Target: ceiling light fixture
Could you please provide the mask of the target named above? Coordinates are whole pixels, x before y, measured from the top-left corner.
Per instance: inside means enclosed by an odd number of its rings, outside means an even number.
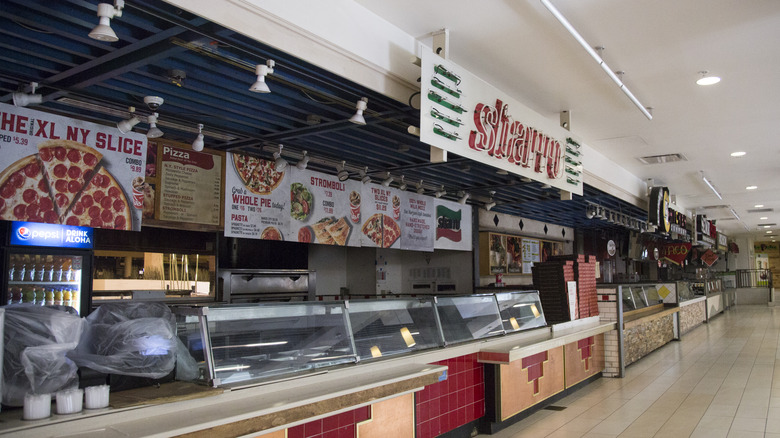
[[[746,155],[746,152],[742,151],[738,151],[730,154],[731,157],[741,157]]]
[[[398,187],[400,191],[405,191],[407,187],[407,185],[404,180],[405,176],[403,175],[402,174],[400,181],[399,187]]]
[[[307,152],[308,151],[304,150],[302,159],[296,164],[296,168],[300,170],[305,170],[307,167],[309,161],[309,157]]]
[[[748,186],[744,189],[749,190],[756,190],[758,187],[754,185],[750,185],[752,186]]]
[[[594,218],[596,218],[600,219],[604,217],[604,212],[603,207],[599,206],[596,206],[594,210]]]
[[[394,179],[391,175],[390,172],[387,172],[385,180],[382,181],[381,185],[385,187],[389,187],[391,183],[392,183]]]
[[[761,220],[768,220],[768,217],[765,216],[763,217],[758,218]]]
[[[367,167],[366,165],[365,170],[360,170],[359,172],[361,179],[362,184],[367,184],[371,182],[371,179],[369,175],[368,177],[368,165]]]
[[[198,132],[199,132],[196,138],[192,143],[192,147],[194,151],[202,151],[204,147],[204,135],[202,134],[203,124],[198,124]]]
[[[283,148],[283,144],[279,144],[279,150],[273,154],[274,161],[275,163],[274,167],[277,172],[282,172],[288,165],[288,161],[281,156]]]
[[[130,119],[126,119],[121,121],[117,123],[117,127],[119,131],[123,134],[130,132],[134,126],[140,123],[140,119],[135,115],[135,107],[130,106],[128,110],[132,116]]]
[[[705,70],[699,72],[700,78],[695,82],[699,85],[703,86],[712,85],[720,82],[721,78],[716,76],[708,75],[709,72]]]
[[[363,113],[367,108],[368,98],[364,97],[357,101],[356,106],[356,113],[348,120],[355,124],[362,125],[366,125],[366,122]]]
[[[763,208],[764,206],[764,204],[758,204],[754,205],[754,208]]]
[[[595,217],[596,211],[595,212],[596,208],[593,206],[589,205],[587,206],[586,207],[586,213],[585,215],[587,219],[592,219]]]
[[[718,191],[706,177],[703,171],[700,171],[700,175],[702,179],[705,183],[719,199],[723,200],[722,196]]]
[[[735,210],[734,208],[730,208],[730,211],[733,216],[734,216],[737,221],[739,221],[741,220],[739,216]]]
[[[147,117],[147,121],[150,125],[149,129],[146,134],[147,138],[158,138],[163,136],[164,134],[156,125],[157,120],[160,115],[155,112]]]
[[[771,230],[767,231],[766,230],[766,234],[771,234],[774,232]]]
[[[488,212],[489,211],[496,206],[496,202],[495,202],[493,197],[495,193],[495,191],[490,191],[490,197],[488,203],[485,204],[485,208]]]
[[[465,205],[470,195],[469,193],[464,191],[465,192],[460,192],[462,193],[458,201],[461,205]]]
[[[341,181],[346,181],[349,177],[349,173],[346,169],[345,166],[346,161],[342,161],[341,164],[340,169],[338,172],[337,176],[340,182]]]
[[[541,0],[542,3],[575,39],[619,87],[624,93],[648,119],[652,120],[653,117],[650,111],[637,99],[608,65],[604,61],[594,48],[590,45],[558,10],[552,4],[549,0]]]
[[[435,197],[437,198],[441,198],[441,197],[446,195],[447,193],[445,189],[444,190],[444,185],[441,185],[441,189],[435,192]]]
[[[99,23],[88,35],[89,37],[100,41],[109,42],[114,42],[118,41],[118,37],[110,25],[110,20],[115,17],[121,17],[124,4],[124,0],[115,0],[114,5],[103,3],[98,4],[97,11],[97,15],[99,18]]]
[[[416,186],[416,193],[419,194],[423,194],[425,190],[423,186],[423,181],[422,178]]]
[[[259,93],[269,93],[272,92],[265,81],[265,77],[269,74],[274,74],[275,61],[270,59],[266,61],[266,64],[256,64],[256,70],[257,80],[249,89],[249,91]]]
[[[33,105],[42,103],[43,96],[40,94],[35,94],[36,89],[38,86],[38,82],[31,82],[30,84],[31,92],[28,94],[21,90],[17,92],[14,92],[12,96],[13,100],[13,104],[18,107],[25,107],[32,104]]]

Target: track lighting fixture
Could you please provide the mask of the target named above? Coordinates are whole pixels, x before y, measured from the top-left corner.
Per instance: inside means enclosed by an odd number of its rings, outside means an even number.
[[[604,215],[604,211],[602,207],[601,206],[598,206],[594,207],[594,218],[603,219]]]
[[[269,74],[273,74],[274,72],[275,61],[270,59],[264,64],[257,64],[256,69],[257,80],[249,89],[249,91],[259,93],[269,93],[272,92],[265,81],[265,77]]]
[[[275,166],[274,167],[277,172],[283,172],[288,165],[288,162],[281,155],[283,149],[283,145],[279,143],[279,150],[273,154],[275,162]]]
[[[436,198],[440,198],[448,193],[446,191],[444,188],[444,185],[442,185],[440,189],[441,190],[439,190],[435,192],[435,196]]]
[[[464,205],[470,196],[471,195],[467,192],[461,192],[461,195],[458,201],[461,205]]]
[[[389,187],[391,183],[392,183],[394,179],[391,175],[390,172],[387,172],[385,180],[382,181],[381,185],[385,187]]]
[[[204,135],[202,134],[203,124],[199,124],[198,127],[198,134],[196,138],[192,143],[192,147],[194,151],[202,151],[204,147]]]
[[[130,132],[134,126],[140,123],[140,119],[135,115],[135,107],[130,107],[128,109],[132,116],[130,119],[126,119],[121,121],[117,123],[117,127],[119,131],[123,134]]]
[[[425,190],[423,187],[423,181],[422,178],[416,186],[416,193],[419,194],[423,194]]]
[[[115,0],[114,5],[103,3],[98,4],[97,11],[97,15],[99,18],[99,23],[88,35],[89,37],[100,41],[109,42],[114,42],[118,41],[118,37],[110,25],[110,20],[115,17],[121,17],[124,4],[124,0]]]
[[[296,164],[296,166],[299,170],[303,170],[306,169],[309,161],[309,157],[307,151],[304,150],[302,159]]]
[[[407,185],[404,180],[405,176],[403,174],[400,179],[399,190],[405,191],[407,187]]]
[[[596,214],[594,206],[588,205],[586,208],[586,218],[588,219],[590,219],[594,218],[595,214]]]
[[[361,179],[362,184],[367,184],[371,182],[371,179],[369,175],[368,177],[368,165],[367,167],[366,165],[365,170],[360,170],[359,172]]]
[[[163,136],[164,134],[156,125],[157,120],[159,116],[155,111],[153,114],[147,117],[147,122],[149,123],[150,127],[146,134],[148,138],[158,138]]]
[[[25,107],[32,104],[33,105],[42,103],[42,98],[43,98],[41,94],[35,94],[36,89],[38,86],[38,82],[31,82],[30,84],[31,92],[28,94],[22,91],[14,92],[12,96],[14,105],[18,107]]]
[[[368,98],[364,97],[357,101],[356,108],[356,113],[348,120],[351,122],[360,125],[366,125],[366,122],[364,118],[363,113],[367,108]]]
[[[496,206],[496,202],[495,202],[493,197],[495,193],[495,191],[490,191],[490,197],[488,203],[485,204],[485,208],[488,212],[489,211],[494,207]]]
[[[342,161],[340,168],[340,169],[337,174],[339,181],[346,181],[349,177],[349,173],[345,168],[345,161]]]

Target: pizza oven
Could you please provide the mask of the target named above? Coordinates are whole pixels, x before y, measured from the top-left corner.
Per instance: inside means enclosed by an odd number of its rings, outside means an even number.
[[[219,289],[222,293],[223,301],[231,304],[254,303],[269,301],[311,301],[315,299],[316,285],[316,271],[310,270],[282,270],[260,269],[225,269],[219,271]]]

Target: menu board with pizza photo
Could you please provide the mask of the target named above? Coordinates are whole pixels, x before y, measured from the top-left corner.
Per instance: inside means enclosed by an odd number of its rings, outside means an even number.
[[[361,246],[387,248],[400,248],[401,227],[399,222],[401,218],[401,191],[374,184],[367,184],[362,187],[361,218],[362,222],[361,229]]]
[[[287,170],[275,171],[274,162],[249,155],[233,153],[228,153],[226,159],[228,168],[225,173],[225,236],[272,240],[298,240],[288,235],[290,220],[289,208],[291,203],[289,189],[290,185],[287,181]]]
[[[145,135],[131,132],[122,135],[116,128],[64,117],[12,105],[0,104],[0,220],[26,221],[138,231],[141,227],[141,211],[143,204],[144,167],[146,160],[147,140]]]
[[[289,191],[290,203],[289,211],[290,223],[288,240],[295,240],[299,242],[341,246],[360,246],[361,184],[353,180],[341,181],[335,176],[313,171],[291,168]]]
[[[409,250],[428,251],[434,251],[435,222],[434,213],[435,215],[434,198],[407,192],[401,192],[400,201],[401,199],[401,249]]]

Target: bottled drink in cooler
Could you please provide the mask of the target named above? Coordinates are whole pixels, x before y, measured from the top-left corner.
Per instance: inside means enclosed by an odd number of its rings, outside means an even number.
[[[67,306],[72,306],[72,294],[70,289],[65,289],[63,292],[63,304]]]
[[[22,289],[21,287],[17,287],[12,289],[11,294],[11,303],[14,304],[18,304],[22,303],[23,296],[22,293]]]
[[[33,286],[27,286],[24,290],[23,288],[22,297],[22,302],[25,303],[30,303],[34,304],[36,301],[36,288]]]
[[[54,304],[57,305],[63,305],[63,292],[61,288],[60,289],[56,289],[54,292]]]
[[[53,305],[54,303],[54,294],[55,296],[54,288],[50,288],[46,290],[45,295],[45,304],[48,305]]]

